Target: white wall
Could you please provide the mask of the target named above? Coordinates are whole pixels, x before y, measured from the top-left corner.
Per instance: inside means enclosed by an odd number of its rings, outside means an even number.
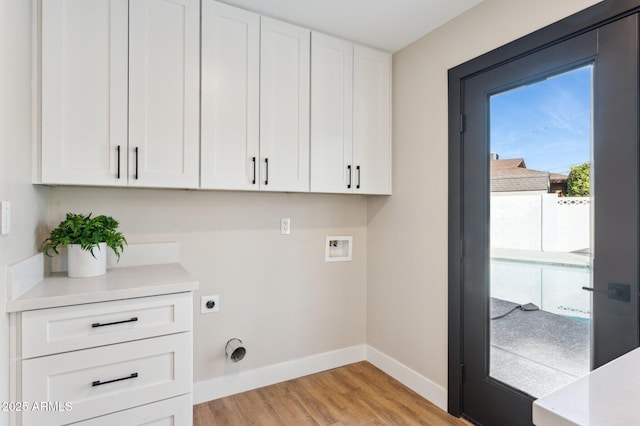
[[[583,250],[590,247],[591,243],[591,206],[588,202],[584,203],[580,203],[580,201],[587,201],[581,197],[580,199],[563,198],[564,204],[557,206],[557,234],[556,251],[568,251]]]
[[[368,200],[368,257],[367,261],[368,291],[368,343],[445,388],[447,384],[447,209],[448,196],[447,70],[466,61],[596,3],[592,0],[559,1],[555,0],[485,0],[479,5],[395,54],[393,70],[393,144],[393,196],[388,198],[374,197]]]
[[[7,200],[12,202],[12,230],[10,235],[0,237],[0,306],[4,305],[6,294],[6,267],[36,253],[40,241],[44,238],[47,192],[46,188],[34,188],[31,184],[31,24],[31,1],[1,1],[0,6],[0,200]],[[0,401],[8,401],[8,369],[9,365],[8,352],[9,343],[8,332],[8,316],[0,312]],[[0,425],[8,424],[7,412],[0,412]]]
[[[534,250],[542,250],[543,218],[543,195],[492,196],[490,202],[490,241],[491,247],[512,248]]]
[[[239,372],[366,343],[366,200],[363,196],[226,192],[88,188],[52,188],[49,213],[50,226],[55,226],[68,211],[112,215],[121,222],[121,228],[130,242],[177,241],[181,244],[181,259],[185,267],[200,280],[200,289],[195,296],[220,294],[220,313],[200,315],[199,299],[195,302],[194,382],[234,375]],[[324,263],[324,238],[329,235],[353,235],[353,262]],[[224,345],[232,337],[240,338],[247,347],[247,355],[241,363],[230,365],[225,362]],[[291,217],[291,235],[279,235],[281,217]]]
[[[518,194],[514,193],[509,195],[491,195],[490,208],[490,219],[491,247],[528,250],[568,252],[590,249],[590,206],[588,197],[559,197],[555,194]]]

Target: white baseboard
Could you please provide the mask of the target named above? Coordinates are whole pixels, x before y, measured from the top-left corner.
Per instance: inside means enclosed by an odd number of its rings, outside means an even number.
[[[436,405],[444,411],[447,411],[447,390],[408,367],[367,344],[366,349],[366,360],[387,374],[400,382],[424,398]]]
[[[376,349],[368,345],[359,345],[338,350],[247,371],[241,371],[222,377],[195,383],[193,390],[193,403],[197,404],[236,394],[331,369],[366,360],[384,372],[445,411],[447,410],[447,392],[444,388]]]
[[[193,388],[194,404],[198,404],[204,402],[247,391],[293,379],[339,367],[365,360],[366,350],[365,345],[358,345],[334,351],[263,367],[246,371],[241,371],[222,377],[195,383]]]

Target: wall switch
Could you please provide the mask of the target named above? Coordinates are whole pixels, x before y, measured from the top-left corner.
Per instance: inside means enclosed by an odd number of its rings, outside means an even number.
[[[219,307],[220,301],[219,295],[213,295],[209,296],[201,296],[201,313],[203,314],[217,312],[219,311]]]
[[[282,235],[286,235],[290,234],[291,231],[290,226],[290,218],[281,218],[281,224],[280,231]]]
[[[0,204],[0,214],[1,218],[0,235],[6,235],[10,234],[11,230],[11,203],[8,201],[2,201]]]

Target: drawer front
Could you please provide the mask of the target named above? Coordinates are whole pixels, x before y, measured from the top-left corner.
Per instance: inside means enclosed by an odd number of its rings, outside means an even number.
[[[149,297],[28,311],[22,313],[22,355],[23,359],[134,340],[192,330],[192,292],[181,293]]]
[[[68,410],[33,410],[22,413],[23,425],[59,425],[87,419],[177,396],[192,393],[192,332],[187,332],[165,336],[26,360],[22,362],[22,401],[27,401],[31,404],[45,401],[58,406],[70,406]]]
[[[115,425],[122,426],[191,426],[193,423],[193,408],[191,395],[189,394],[119,412],[77,423],[73,426],[111,426]]]

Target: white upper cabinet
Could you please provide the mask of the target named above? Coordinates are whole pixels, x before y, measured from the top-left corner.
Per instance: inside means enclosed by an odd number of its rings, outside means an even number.
[[[353,91],[353,43],[313,32],[312,35],[311,60],[311,146],[310,187],[312,192],[353,193],[353,131],[352,127]]]
[[[309,190],[309,108],[310,30],[267,18],[211,0],[204,0],[202,14],[202,114],[201,137],[201,188],[300,192]]]
[[[115,185],[126,185],[127,115],[127,32],[128,0],[48,0],[42,2],[41,55],[42,78],[41,83],[41,179],[44,183],[57,184]],[[118,178],[118,166],[121,170]]]
[[[310,30],[263,17],[261,22],[260,113],[260,189],[270,191],[294,191],[301,192],[309,190],[309,111],[310,57]]]
[[[201,139],[201,187],[211,189],[257,190],[259,186],[259,138],[260,30],[260,16],[253,13],[211,0],[202,0],[202,62]]]
[[[199,0],[47,0],[42,2],[41,53],[41,183],[54,184],[198,188],[199,182]]]
[[[129,35],[129,180],[130,186],[196,188],[199,184],[199,29],[200,16],[198,0],[136,0],[130,2]]]
[[[391,136],[390,132],[391,114],[390,104],[391,82],[391,54],[320,34],[312,33],[311,127],[311,192],[378,194],[391,194]]]
[[[353,180],[355,193],[370,194],[391,194],[391,54],[366,47],[354,45],[354,87],[353,110],[353,140],[354,146],[353,153],[355,166]]]
[[[275,191],[377,194],[391,194],[391,54],[328,36],[212,0],[45,0],[39,2],[42,23],[35,43],[39,56],[40,129],[35,181],[46,184]]]

